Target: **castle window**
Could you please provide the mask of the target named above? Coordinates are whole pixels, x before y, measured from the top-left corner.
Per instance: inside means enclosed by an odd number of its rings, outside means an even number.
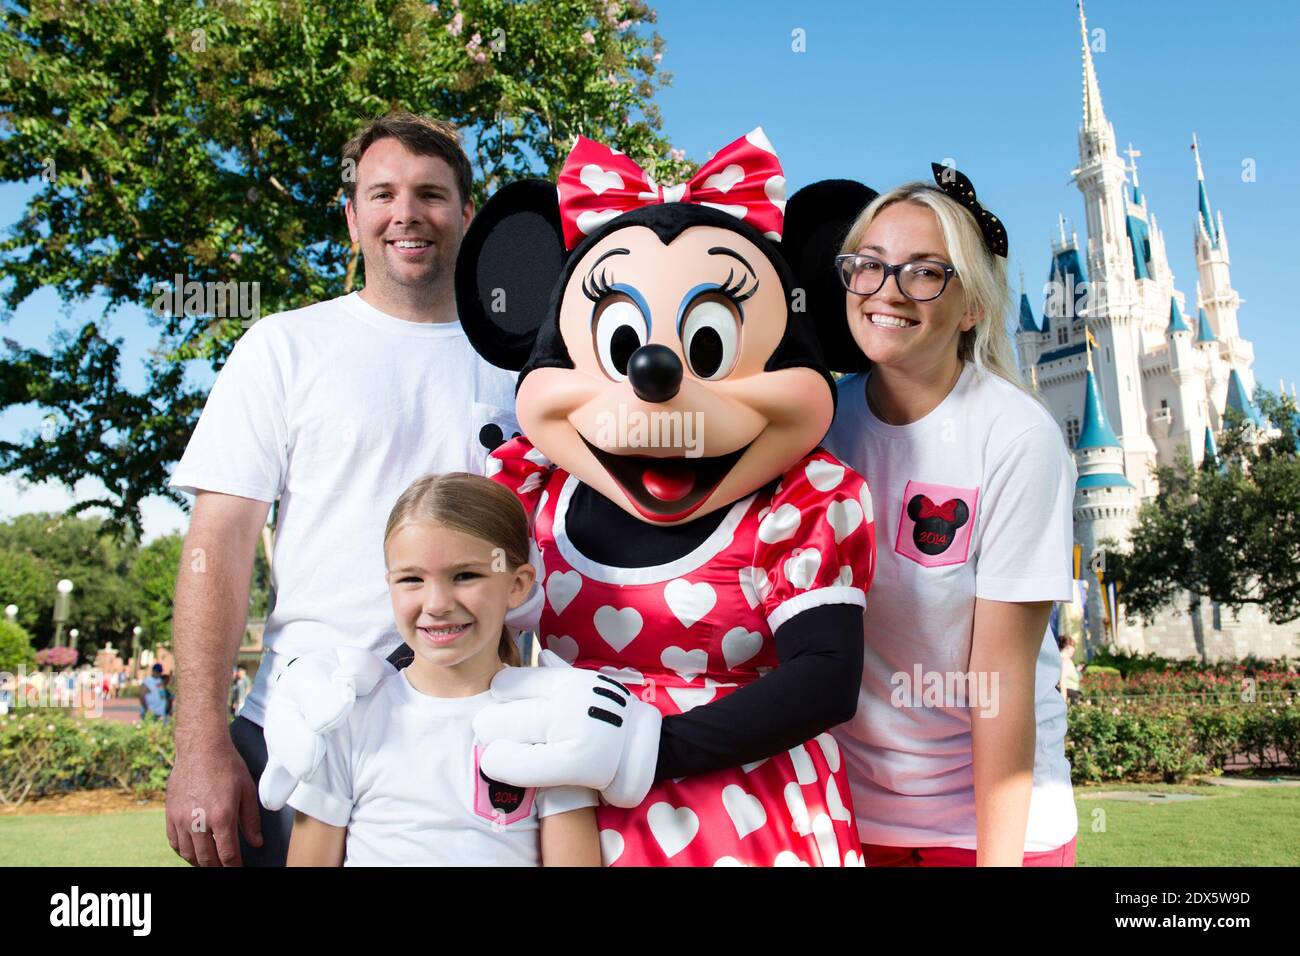
[[[1064,324],[1058,325],[1058,344],[1061,345],[1067,344],[1068,340],[1068,329]]]
[[[1066,421],[1066,426],[1067,444],[1069,448],[1073,449],[1079,437],[1080,429],[1080,422],[1078,418],[1074,417],[1069,417]]]

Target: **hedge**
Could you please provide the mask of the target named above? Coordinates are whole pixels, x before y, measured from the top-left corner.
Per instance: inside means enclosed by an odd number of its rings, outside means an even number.
[[[171,726],[152,720],[137,724],[123,724],[100,718],[78,718],[59,708],[18,708],[0,719],[0,804],[16,804],[28,799],[84,789],[112,788],[131,791],[141,796],[163,792],[174,761],[174,744]]]
[[[1085,701],[1070,707],[1066,747],[1074,783],[1163,780],[1170,783],[1198,774],[1221,771],[1235,756],[1244,755],[1253,767],[1261,769],[1300,768],[1300,704],[1294,701],[1228,705],[1190,703],[1178,705],[1133,705],[1134,698],[1100,702]]]

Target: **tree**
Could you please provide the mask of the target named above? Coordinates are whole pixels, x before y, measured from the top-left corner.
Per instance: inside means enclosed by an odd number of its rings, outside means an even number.
[[[17,623],[29,633],[34,631],[51,616],[57,579],[44,564],[30,555],[6,548],[0,548],[0,609],[12,603],[18,607]]]
[[[36,604],[36,624],[30,629],[38,648],[51,644],[54,632],[52,617],[55,581],[66,576],[74,583],[67,627],[79,629],[79,646],[85,656],[93,658],[94,650],[129,633],[139,614],[135,594],[127,578],[137,549],[133,538],[117,539],[105,533],[103,519],[32,513],[20,515],[0,525],[0,556],[17,555],[14,565],[0,565],[0,577],[8,573],[3,567],[22,567],[44,586],[29,603]],[[19,601],[20,622],[33,619]]]
[[[181,557],[183,537],[179,535],[170,535],[155,540],[140,550],[132,566],[130,579],[136,595],[139,609],[139,625],[142,629],[142,648],[170,643],[173,602]],[[123,652],[124,659],[130,652]]]
[[[650,99],[668,75],[656,72],[662,40],[645,29],[655,18],[642,0],[446,0],[440,4],[405,0],[212,0],[116,0],[112,4],[33,1],[0,9],[0,181],[35,182],[38,188],[10,237],[0,243],[0,279],[5,309],[13,310],[38,288],[53,287],[66,304],[101,294],[107,315],[117,308],[149,307],[160,336],[141,392],[120,382],[121,346],[94,321],[56,338],[48,352],[13,345],[0,360],[0,409],[30,403],[49,409],[40,434],[0,444],[0,472],[72,485],[83,476],[99,478],[107,493],[72,509],[105,508],[111,530],[140,529],[139,503],[151,493],[185,501],[166,488],[168,468],[182,453],[205,396],[185,381],[185,361],[198,359],[219,368],[248,320],[345,293],[357,274],[359,250],[348,239],[340,205],[345,178],[340,149],[363,120],[397,107],[438,115],[460,126],[477,169],[476,198],[497,183],[527,174],[553,174],[578,133],[614,143],[660,177],[678,165],[657,133],[660,119]],[[185,296],[179,310],[165,295],[176,277],[205,285],[207,300]]]
[[[1218,456],[1193,467],[1186,449],[1181,449],[1176,464],[1156,469],[1160,491],[1154,500],[1142,507],[1130,537],[1131,553],[1107,551],[1107,570],[1122,585],[1120,598],[1129,613],[1151,620],[1160,609],[1174,604],[1185,590],[1238,610],[1247,605],[1258,605],[1276,624],[1300,617],[1300,419],[1294,402],[1284,394],[1278,397],[1260,388],[1255,401],[1270,428],[1262,429],[1230,409]]]

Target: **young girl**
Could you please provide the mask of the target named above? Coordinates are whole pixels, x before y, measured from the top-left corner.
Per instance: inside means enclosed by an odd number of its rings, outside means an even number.
[[[845,756],[866,865],[1073,865],[1077,819],[1064,751],[1065,701],[1057,689],[1061,660],[1047,626],[1052,601],[1069,599],[1075,469],[1055,420],[1018,379],[1004,322],[1009,304],[1005,230],[976,200],[973,185],[956,170],[935,166],[936,185],[909,183],[873,200],[850,228],[837,262],[846,297],[848,331],[859,349],[838,357],[837,370],[858,372],[839,380],[839,409],[824,446],[865,477],[873,493],[878,534],[876,583],[865,612],[865,661],[861,702],[855,718],[835,731]]]
[[[397,628],[414,655],[411,665],[385,678],[371,694],[358,699],[345,724],[328,735],[326,757],[318,773],[298,785],[287,802],[297,811],[287,858],[289,866],[386,865],[600,865],[593,792],[579,788],[522,789],[501,784],[481,774],[471,724],[475,714],[492,700],[488,688],[495,673],[519,659],[504,623],[505,614],[526,599],[537,572],[528,562],[528,526],[522,507],[511,491],[488,479],[461,473],[421,477],[402,494],[389,516],[384,543],[388,582]]]

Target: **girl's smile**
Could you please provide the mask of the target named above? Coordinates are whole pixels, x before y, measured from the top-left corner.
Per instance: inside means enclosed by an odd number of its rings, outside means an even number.
[[[388,582],[397,629],[414,654],[408,677],[417,690],[437,696],[467,696],[484,691],[501,664],[498,653],[506,611],[524,600],[533,581],[533,568],[526,564],[510,571],[502,563],[501,549],[478,537],[429,521],[413,521],[394,530],[387,543]]]

